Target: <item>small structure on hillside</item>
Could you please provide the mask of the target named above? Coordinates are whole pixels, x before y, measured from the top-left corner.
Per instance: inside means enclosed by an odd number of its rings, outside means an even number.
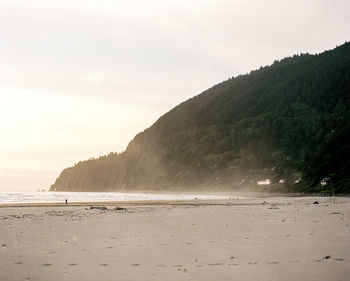
[[[326,177],[322,179],[320,183],[321,187],[322,186],[330,185],[331,184],[331,180],[330,177]]]
[[[302,178],[298,178],[298,179],[294,181],[294,184],[296,184],[300,183],[301,179]]]
[[[270,185],[271,184],[271,180],[270,179],[266,179],[263,181],[257,181],[257,185]]]

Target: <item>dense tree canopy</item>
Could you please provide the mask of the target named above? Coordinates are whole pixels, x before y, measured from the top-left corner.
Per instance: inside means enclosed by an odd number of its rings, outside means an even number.
[[[318,55],[303,54],[276,61],[270,66],[263,67],[248,74],[229,79],[182,103],[160,118],[157,122],[134,138],[123,153],[110,153],[109,155],[79,163],[73,167],[64,170],[50,190],[60,190],[83,191],[161,189],[206,187],[206,189],[256,187],[256,180],[270,178],[275,188],[293,191],[323,191],[320,182],[326,176],[330,176],[337,192],[350,192],[350,63],[350,42],[343,45]],[[277,183],[282,179],[286,183],[282,185]]]

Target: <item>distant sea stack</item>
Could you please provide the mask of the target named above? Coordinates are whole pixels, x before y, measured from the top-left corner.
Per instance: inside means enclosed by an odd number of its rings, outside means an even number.
[[[248,74],[229,79],[182,103],[158,119],[151,127],[140,133],[131,141],[123,153],[115,153],[81,162],[63,171],[49,190],[66,191],[119,191],[188,189],[207,190],[235,190],[250,189],[322,192],[332,185],[337,193],[350,193],[350,42],[317,55],[303,54],[286,58]],[[331,179],[325,184],[321,184],[324,178]]]

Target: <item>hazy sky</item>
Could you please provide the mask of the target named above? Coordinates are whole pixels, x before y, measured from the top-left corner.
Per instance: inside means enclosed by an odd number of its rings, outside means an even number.
[[[149,126],[175,105],[232,76],[245,73],[281,58],[301,52],[318,53],[350,40],[350,0],[344,0],[278,0],[253,1],[233,0],[190,1],[176,0],[130,0],[126,1],[110,0],[22,0],[0,0],[0,190],[34,190],[49,187],[62,169],[82,160],[116,151],[122,151],[136,134]]]

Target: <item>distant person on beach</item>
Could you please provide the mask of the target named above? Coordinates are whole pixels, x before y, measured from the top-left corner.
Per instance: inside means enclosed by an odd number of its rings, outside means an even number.
[[[65,204],[68,204],[68,199],[65,199]]]

